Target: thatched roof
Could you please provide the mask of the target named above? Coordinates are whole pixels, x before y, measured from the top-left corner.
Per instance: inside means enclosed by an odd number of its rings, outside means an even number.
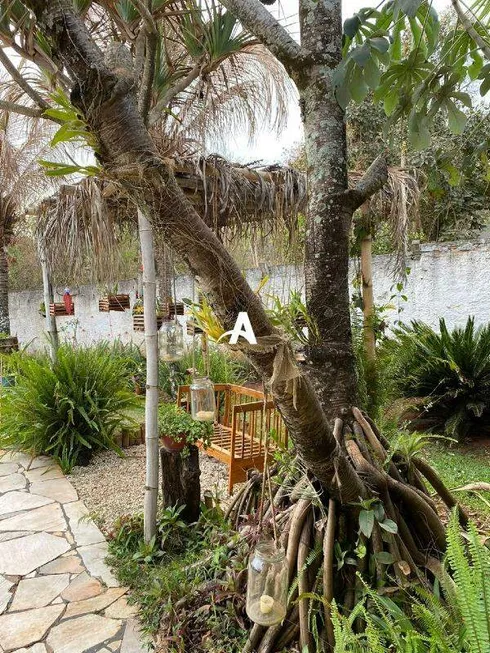
[[[227,237],[250,233],[268,226],[272,228],[287,228],[290,233],[296,229],[298,215],[306,210],[307,195],[305,174],[289,167],[241,165],[230,163],[218,155],[206,157],[167,160],[173,169],[179,185],[208,225],[220,233],[227,232]],[[112,257],[117,249],[118,226],[130,222],[136,224],[136,211],[126,198],[120,196],[118,188],[109,181],[90,177],[76,184],[62,186],[57,193],[43,202],[39,208],[39,233],[43,233],[48,258],[53,266],[62,256],[65,269],[68,264],[75,276],[88,257],[93,260],[94,277],[109,278],[113,261]],[[417,187],[416,179],[404,170],[390,167],[387,183],[372,201],[378,216],[390,217],[395,224],[402,193],[413,203]],[[355,171],[350,176],[350,183],[355,184],[363,174]]]

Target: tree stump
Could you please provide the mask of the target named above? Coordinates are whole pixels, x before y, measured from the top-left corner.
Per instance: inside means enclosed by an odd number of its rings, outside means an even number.
[[[192,444],[189,448],[190,452],[188,456],[183,457],[180,452],[170,452],[161,447],[160,452],[162,476],[162,491],[163,505],[166,507],[186,505],[182,513],[182,518],[189,523],[197,521],[200,513],[200,474],[198,448]]]

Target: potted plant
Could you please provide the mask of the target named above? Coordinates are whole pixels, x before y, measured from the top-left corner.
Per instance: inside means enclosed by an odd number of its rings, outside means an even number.
[[[195,444],[199,441],[203,443],[205,447],[209,445],[212,431],[212,424],[208,422],[201,422],[194,420],[190,414],[173,404],[162,404],[159,408],[159,431],[163,448],[168,451],[175,452],[183,451],[187,447]]]
[[[132,312],[133,318],[133,330],[135,331],[144,332],[144,307],[143,298],[139,296],[136,300],[133,306]],[[156,305],[157,323],[157,330],[161,327],[163,322],[164,314],[160,301],[157,299]]]
[[[123,312],[130,307],[130,298],[129,294],[118,293],[117,285],[111,288],[105,287],[103,295],[99,301],[99,312],[108,312],[112,311]]]

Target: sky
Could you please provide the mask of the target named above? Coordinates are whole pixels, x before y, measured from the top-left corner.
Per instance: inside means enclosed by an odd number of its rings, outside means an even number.
[[[290,105],[286,127],[279,136],[266,128],[258,133],[253,143],[249,143],[247,135],[228,136],[226,146],[216,146],[214,150],[232,161],[243,163],[260,160],[265,164],[284,162],[286,153],[302,141],[302,128],[299,107],[297,101],[293,100]],[[295,38],[299,39],[299,30],[297,14],[298,10],[298,0],[281,0],[269,9],[273,13]],[[345,0],[343,7],[344,18],[347,18],[357,12],[360,8],[373,6],[374,2],[367,0]],[[433,0],[432,5],[440,13],[451,4],[448,0]]]

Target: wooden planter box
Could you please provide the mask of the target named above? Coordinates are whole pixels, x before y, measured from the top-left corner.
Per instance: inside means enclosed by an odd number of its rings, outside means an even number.
[[[144,332],[144,314],[133,314],[133,330],[137,332]],[[161,328],[163,321],[163,316],[157,316],[157,329]]]
[[[59,302],[55,303],[51,303],[49,307],[51,316],[75,316],[75,304],[72,305],[72,312],[70,313],[67,312],[64,302]]]
[[[204,331],[199,327],[187,322],[186,326],[187,334],[188,336],[200,335],[204,333]]]
[[[118,446],[122,448],[126,448],[132,446],[136,446],[145,443],[145,424],[141,423],[140,425],[124,427],[122,428],[120,433],[115,436],[115,441]]]
[[[164,315],[166,315],[171,318],[175,316],[175,315],[179,316],[183,316],[185,307],[182,302],[178,302],[174,303],[170,302],[163,305],[163,311]]]
[[[18,338],[15,336],[8,336],[10,337],[0,338],[0,353],[8,354],[14,351],[18,351],[19,347]]]
[[[99,301],[99,312],[104,312],[115,311],[122,312],[130,308],[130,296],[127,294],[112,294],[101,298]]]

